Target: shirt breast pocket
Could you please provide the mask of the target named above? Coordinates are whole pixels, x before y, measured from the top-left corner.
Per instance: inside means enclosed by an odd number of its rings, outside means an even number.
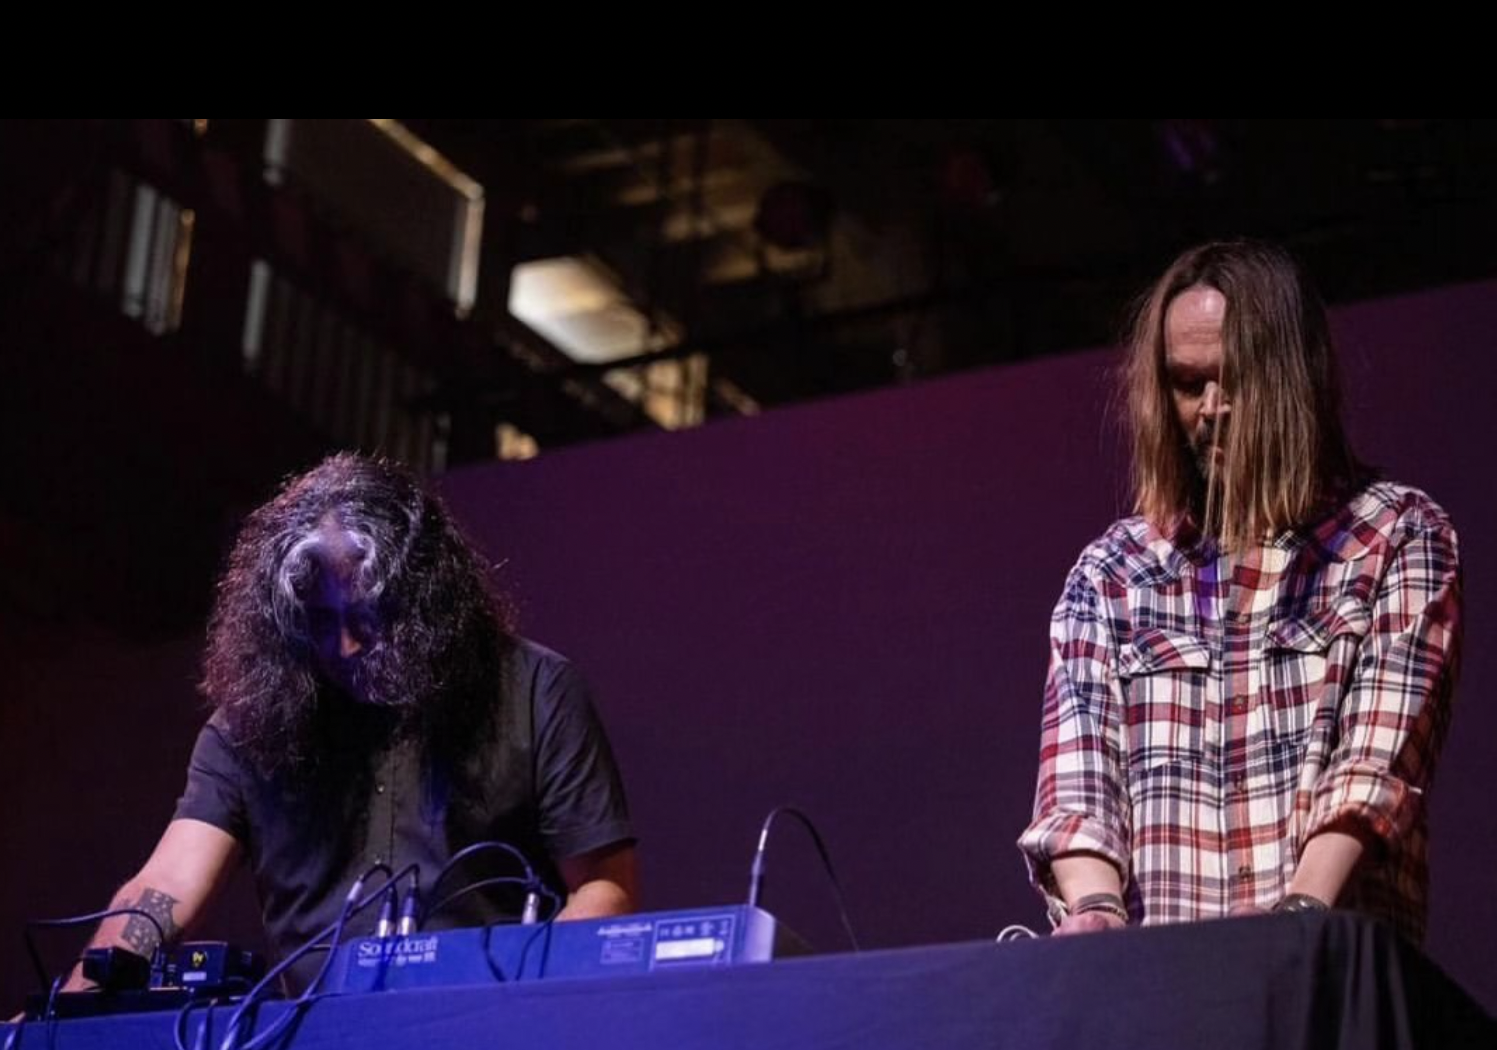
[[[1265,655],[1265,684],[1279,737],[1292,742],[1303,737],[1320,717],[1334,725],[1341,696],[1348,684],[1358,651],[1370,625],[1370,612],[1360,599],[1348,598],[1277,620],[1268,627]]]
[[[1207,689],[1211,663],[1210,649],[1202,639],[1189,633],[1149,627],[1136,632],[1120,653],[1118,672],[1126,699],[1127,737],[1130,769],[1141,771],[1165,765],[1194,765],[1202,759],[1206,740]]]

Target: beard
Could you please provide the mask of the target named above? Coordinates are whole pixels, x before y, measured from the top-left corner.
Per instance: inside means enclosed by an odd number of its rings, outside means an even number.
[[[1220,488],[1225,454],[1223,426],[1212,422],[1206,422],[1187,438],[1187,447],[1196,470],[1197,481],[1203,489]]]
[[[343,661],[323,670],[322,677],[349,700],[361,706],[395,710],[408,710],[416,707],[412,692],[408,685],[401,662],[384,646],[377,646],[353,660]]]

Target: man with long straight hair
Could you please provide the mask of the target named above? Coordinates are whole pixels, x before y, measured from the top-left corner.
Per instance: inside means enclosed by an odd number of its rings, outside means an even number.
[[[1119,521],[1080,555],[1053,615],[1034,818],[1019,843],[1060,934],[1267,911],[1344,907],[1383,917],[1417,943],[1426,918],[1426,794],[1447,726],[1460,639],[1461,609],[1457,540],[1447,516],[1425,493],[1378,477],[1354,457],[1342,427],[1334,355],[1323,305],[1293,258],[1272,244],[1238,241],[1204,244],[1180,255],[1141,302],[1129,346],[1125,377],[1133,446],[1134,516]]]

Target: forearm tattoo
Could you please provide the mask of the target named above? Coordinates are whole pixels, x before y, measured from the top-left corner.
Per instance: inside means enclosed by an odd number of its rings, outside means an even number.
[[[148,914],[160,924],[161,934],[150,920],[141,915],[131,913],[121,934],[122,941],[134,952],[143,956],[150,956],[161,942],[162,932],[167,942],[172,942],[180,931],[172,916],[172,908],[179,903],[177,899],[159,890],[146,887],[135,901],[120,901],[115,907],[133,907]]]

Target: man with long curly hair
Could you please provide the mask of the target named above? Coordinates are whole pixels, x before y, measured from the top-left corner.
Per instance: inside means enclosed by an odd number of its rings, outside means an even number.
[[[341,453],[291,481],[244,524],[218,589],[208,635],[202,691],[215,709],[197,741],[176,813],[143,869],[117,893],[113,906],[143,909],[171,938],[191,926],[241,856],[253,870],[271,947],[284,955],[336,919],[351,885],[368,870],[417,863],[428,880],[465,845],[496,839],[519,849],[563,902],[560,919],[611,915],[631,910],[635,897],[635,849],[620,777],[583,679],[563,657],[515,636],[508,604],[489,589],[485,568],[437,500],[390,463]],[[434,927],[485,923],[513,917],[523,905],[523,887],[499,883],[456,900],[431,919]],[[148,954],[159,941],[156,924],[138,915],[106,922],[94,940]],[[368,930],[367,916],[351,926],[352,933]]]
[[[1254,241],[1206,243],[1179,256],[1142,302],[1126,363],[1137,515],[1118,522],[1080,555],[1054,613],[1034,819],[1019,842],[1060,934],[1267,911],[1346,907],[1382,917],[1416,942],[1424,933],[1427,888],[1425,795],[1447,726],[1461,632],[1457,538],[1445,513],[1424,492],[1378,478],[1354,458],[1342,428],[1332,348],[1324,307],[1295,262],[1281,249]]]

